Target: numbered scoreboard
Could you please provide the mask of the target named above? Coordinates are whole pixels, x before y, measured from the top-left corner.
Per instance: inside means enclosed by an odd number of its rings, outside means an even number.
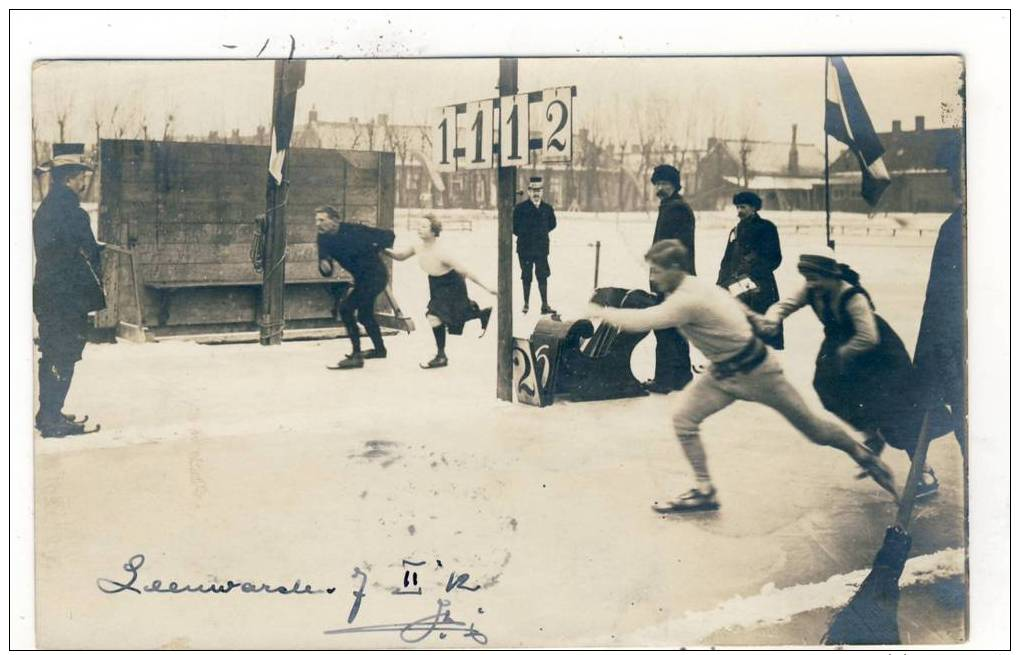
[[[460,169],[525,166],[529,164],[531,150],[539,151],[541,160],[547,163],[568,163],[572,157],[572,141],[573,99],[577,93],[575,87],[560,87],[443,107],[434,112],[432,123],[433,161],[440,172],[450,172]],[[542,137],[531,139],[532,127]]]

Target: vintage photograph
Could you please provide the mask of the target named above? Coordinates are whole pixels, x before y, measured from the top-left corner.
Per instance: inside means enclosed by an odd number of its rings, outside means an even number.
[[[970,639],[968,438],[967,63],[959,54],[735,56],[332,58],[302,56],[297,38],[274,36],[256,53],[224,47],[222,59],[38,59],[31,66],[32,415],[35,636],[41,649],[203,649],[836,647],[850,645],[960,646]]]

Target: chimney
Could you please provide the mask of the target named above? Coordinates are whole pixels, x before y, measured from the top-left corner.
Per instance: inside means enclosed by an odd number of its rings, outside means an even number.
[[[893,133],[897,133],[901,132],[902,129],[900,120],[893,120],[892,123],[892,131]]]
[[[915,116],[915,130],[919,132],[923,132],[925,128],[925,119],[923,115],[921,116]]]
[[[377,118],[377,122],[380,126],[384,126],[388,125],[388,114],[379,114]]]
[[[259,145],[263,145],[267,142],[266,135],[266,129],[264,125],[259,125],[256,132],[257,138],[257,142]]]
[[[788,174],[793,175],[799,175],[799,152],[797,146],[797,125],[793,123],[792,128],[791,144],[788,159]]]
[[[309,111],[308,120],[310,124],[316,123],[318,120],[318,115],[316,107],[313,104],[313,108]]]

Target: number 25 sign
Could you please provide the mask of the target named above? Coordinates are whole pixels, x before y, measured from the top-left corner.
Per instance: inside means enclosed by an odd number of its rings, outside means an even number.
[[[568,162],[572,159],[572,101],[575,91],[573,87],[561,87],[552,89],[442,107],[434,115],[432,122],[433,161],[440,172],[451,172],[461,168],[470,169],[487,168],[497,165],[503,167],[528,165],[531,150],[538,150],[542,161],[547,163]],[[530,139],[532,123],[543,136],[539,139]]]

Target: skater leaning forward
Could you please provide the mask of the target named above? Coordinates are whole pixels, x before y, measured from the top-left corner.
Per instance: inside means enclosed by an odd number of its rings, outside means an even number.
[[[417,254],[420,267],[428,276],[430,298],[427,310],[427,318],[433,331],[437,349],[436,356],[421,368],[437,368],[446,366],[448,362],[445,350],[446,333],[457,335],[462,334],[465,323],[476,318],[480,321],[483,336],[487,328],[492,311],[491,307],[482,308],[468,297],[465,279],[470,280],[492,295],[497,294],[465,267],[444,248],[439,239],[443,224],[432,214],[425,216],[418,226],[419,242],[401,249],[385,249],[383,253],[398,261],[403,261]]]
[[[320,273],[325,277],[332,276],[334,259],[353,276],[353,288],[339,305],[339,314],[351,341],[352,352],[332,368],[341,369],[363,368],[365,359],[385,358],[387,354],[380,328],[375,318],[374,309],[377,296],[385,290],[388,283],[388,272],[380,257],[380,252],[385,248],[392,247],[395,237],[392,231],[342,221],[338,211],[329,205],[315,209],[315,220],[318,233],[317,240]],[[373,345],[371,350],[362,353],[358,323],[363,326]]]
[[[100,245],[95,239],[87,212],[80,207],[80,196],[87,186],[87,176],[93,169],[83,161],[84,144],[53,144],[53,160],[41,165],[37,173],[50,172],[50,189],[36,212],[33,222],[33,233],[36,261],[33,295],[33,308],[38,322],[39,368],[39,410],[36,416],[36,426],[44,438],[60,437],[91,431],[84,426],[84,421],[62,411],[71,383],[76,363],[82,358],[88,327],[88,313],[105,308],[105,299],[101,283]]]
[[[813,385],[824,407],[867,435],[866,446],[878,454],[886,443],[913,456],[920,428],[922,408],[910,356],[900,338],[888,323],[876,313],[870,295],[861,285],[858,274],[849,267],[825,256],[801,255],[797,267],[805,280],[804,285],[794,294],[769,308],[763,319],[754,319],[759,329],[766,334],[778,332],[785,317],[809,305],[823,325],[825,336],[817,356]],[[918,486],[917,498],[937,492],[938,482],[931,467],[926,467]]]
[[[700,438],[700,425],[704,420],[738,400],[762,403],[778,411],[797,429],[816,444],[833,447],[846,453],[886,490],[895,495],[891,472],[877,457],[835,423],[823,419],[811,411],[795,388],[788,382],[776,357],[753,332],[746,308],[723,289],[688,274],[688,251],[677,239],[655,243],[646,255],[652,283],[666,297],[661,304],[647,309],[618,309],[591,305],[590,314],[624,330],[635,331],[677,329],[712,362],[708,373],[698,377],[677,395],[673,421],[675,432],[696,477],[696,486],[673,501],[652,507],[662,514],[718,509],[716,491],[708,471],[705,451]]]

